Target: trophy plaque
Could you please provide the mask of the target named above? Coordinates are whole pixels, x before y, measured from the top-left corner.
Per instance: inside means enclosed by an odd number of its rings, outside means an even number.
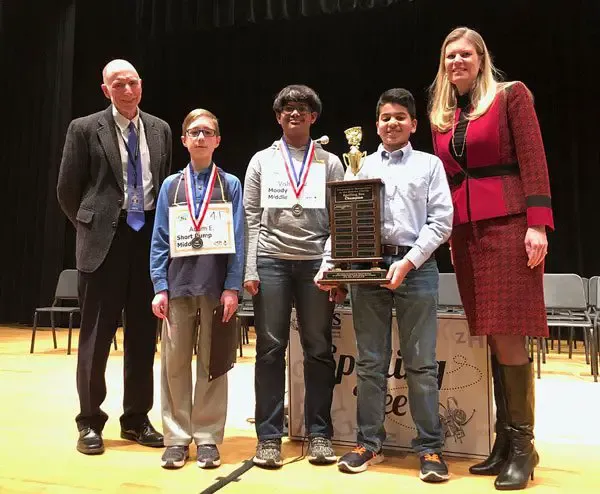
[[[383,183],[381,179],[356,179],[355,180],[327,182],[329,198],[331,241],[331,261],[335,268],[324,272],[320,285],[334,285],[350,283],[377,284],[384,284],[388,282],[386,278],[387,271],[378,266],[382,260],[381,251],[381,195]],[[348,170],[355,176],[359,173],[367,153],[359,151],[362,132],[360,127],[353,127],[344,131],[351,149],[348,153],[344,153],[343,158]],[[359,264],[361,268],[353,268],[353,264]]]

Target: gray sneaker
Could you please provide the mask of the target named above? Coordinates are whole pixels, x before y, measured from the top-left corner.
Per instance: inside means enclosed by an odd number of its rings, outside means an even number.
[[[164,452],[161,459],[161,467],[168,469],[177,469],[183,467],[185,463],[189,456],[189,451],[187,446],[168,446]]]
[[[260,440],[256,449],[256,454],[253,459],[253,463],[260,467],[269,468],[278,468],[282,466],[281,449],[281,440],[279,439]]]
[[[317,436],[310,439],[307,455],[309,462],[313,464],[328,464],[335,463],[337,459],[330,440],[328,438]]]
[[[199,468],[215,468],[221,465],[220,459],[220,455],[217,446],[213,444],[203,444],[197,446],[197,464]]]

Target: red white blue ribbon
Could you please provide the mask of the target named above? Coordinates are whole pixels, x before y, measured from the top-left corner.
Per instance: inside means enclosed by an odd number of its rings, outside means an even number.
[[[194,181],[191,164],[189,164],[184,171],[185,188],[186,196],[186,201],[191,220],[195,230],[199,232],[208,208],[208,206],[211,200],[217,176],[217,168],[215,164],[213,164],[205,194],[199,209],[195,206],[193,187]]]
[[[311,139],[306,149],[300,170],[299,177],[296,172],[288,146],[284,139],[281,139],[280,144],[280,148],[288,178],[292,189],[297,199],[299,198],[303,189],[306,184],[307,179],[314,156],[314,141]]]

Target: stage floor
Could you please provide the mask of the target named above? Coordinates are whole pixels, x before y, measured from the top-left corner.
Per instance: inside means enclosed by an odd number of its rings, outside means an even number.
[[[54,350],[50,331],[40,331],[37,336],[35,354],[29,354],[30,328],[0,326],[0,484],[0,493],[199,493],[241,466],[243,461],[253,457],[256,442],[252,420],[254,407],[253,374],[254,340],[251,332],[250,344],[243,347],[244,355],[229,374],[229,392],[228,415],[225,442],[220,448],[223,465],[215,470],[200,470],[192,460],[181,470],[169,471],[160,468],[161,449],[151,449],[120,439],[118,418],[121,412],[122,386],[122,332],[118,333],[119,351],[112,349],[107,368],[108,395],[103,408],[110,416],[104,432],[106,452],[99,456],[85,456],[75,450],[77,435],[74,419],[78,408],[75,379],[77,335],[74,331],[72,355],[66,355],[67,333],[62,329],[58,334],[58,349]],[[600,486],[594,470],[600,463],[600,383],[594,383],[580,347],[569,360],[564,343],[562,355],[552,350],[543,368],[541,380],[536,380],[537,400],[536,446],[542,458],[529,489],[537,492],[597,492]],[[294,461],[302,453],[301,442],[284,441],[283,449],[286,465],[278,471],[267,471],[254,467],[219,491],[225,493],[365,492],[423,492],[442,489],[446,493],[494,492],[493,478],[468,475],[469,460],[447,459],[453,477],[443,486],[423,484],[417,477],[418,459],[413,455],[386,455],[386,461],[359,475],[341,474],[335,466],[314,467],[305,459]],[[155,370],[155,405],[149,417],[160,430],[159,377],[160,358],[157,352]],[[338,455],[346,451],[338,448]]]

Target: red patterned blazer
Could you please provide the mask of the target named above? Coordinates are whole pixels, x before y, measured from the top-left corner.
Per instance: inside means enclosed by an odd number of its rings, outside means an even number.
[[[442,133],[432,130],[435,154],[443,161],[454,201],[454,225],[526,212],[529,226],[546,226],[549,230],[554,228],[547,164],[540,130],[531,94],[523,83],[517,82],[499,91],[493,103],[485,114],[469,123],[466,136],[466,166],[462,166],[455,160],[450,151],[452,131]],[[455,125],[458,121],[461,109],[456,109]]]

